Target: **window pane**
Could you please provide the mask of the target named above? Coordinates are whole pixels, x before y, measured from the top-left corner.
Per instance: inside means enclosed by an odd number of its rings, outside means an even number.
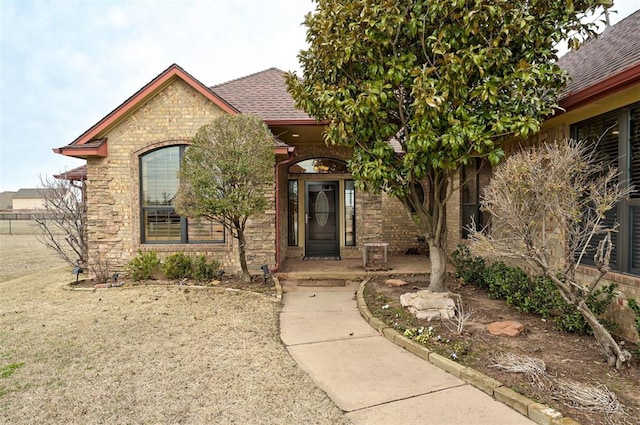
[[[181,242],[181,217],[173,210],[144,210],[144,223],[145,241],[162,241]]]
[[[585,140],[594,143],[598,143],[595,149],[598,158],[603,161],[617,167],[619,163],[618,141],[619,137],[618,112],[614,111],[582,122],[574,126],[575,132],[580,140]],[[582,262],[589,265],[595,265],[593,258],[598,244],[606,235],[600,234],[594,236],[587,250]],[[611,234],[613,245],[610,261],[610,266],[612,270],[618,270],[618,265],[617,259],[619,242],[618,241],[619,233],[616,232]],[[612,228],[617,221],[617,207],[607,212],[602,224],[605,228]]]
[[[631,222],[630,227],[631,231],[630,237],[631,239],[630,244],[631,254],[630,252],[631,263],[631,267],[632,271],[636,273],[640,273],[640,207],[631,207],[630,210]]]
[[[170,206],[177,192],[179,179],[177,175],[180,163],[180,146],[173,146],[148,153],[141,158],[142,200],[142,206]]]
[[[630,149],[629,174],[631,183],[635,186],[636,190],[631,196],[633,198],[640,198],[640,107],[636,107],[630,110],[629,141]]]
[[[224,229],[223,225],[215,221],[213,221],[203,218],[187,219],[187,226],[188,242],[224,242]]]
[[[469,235],[469,229],[473,224],[479,230],[489,225],[490,218],[489,214],[485,214],[481,209],[481,198],[482,190],[489,184],[491,177],[491,167],[489,163],[478,158],[470,162],[462,168],[461,182],[462,202],[462,238],[467,239]]]
[[[309,173],[318,174],[341,173],[349,173],[346,163],[343,161],[326,158],[315,158],[301,161],[289,167],[289,173]]]
[[[288,184],[288,246],[298,246],[298,225],[299,219],[298,196],[298,181],[289,181]]]
[[[356,246],[356,226],[355,203],[355,189],[353,180],[345,180],[345,192],[344,196],[345,208],[345,246]]]

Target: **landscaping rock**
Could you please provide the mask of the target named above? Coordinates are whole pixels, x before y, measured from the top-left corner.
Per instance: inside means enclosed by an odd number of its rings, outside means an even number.
[[[515,337],[521,334],[524,330],[524,325],[518,322],[512,321],[504,321],[500,322],[493,322],[487,326],[487,331],[493,335],[499,336],[504,335],[512,337]]]
[[[436,319],[450,319],[455,317],[455,301],[446,293],[439,293],[426,290],[422,290],[414,293],[406,293],[400,296],[401,305],[407,307],[409,311],[419,319],[430,321]]]
[[[387,279],[385,282],[386,285],[391,286],[397,287],[407,285],[407,282],[403,280],[399,279]]]

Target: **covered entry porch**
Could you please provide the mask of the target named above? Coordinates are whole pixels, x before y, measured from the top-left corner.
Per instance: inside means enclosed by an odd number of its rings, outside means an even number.
[[[344,258],[338,261],[324,260],[304,260],[301,258],[286,258],[280,269],[276,274],[280,279],[352,279],[375,275],[380,275],[387,276],[401,274],[422,274],[430,273],[431,266],[430,265],[429,257],[425,255],[416,255],[390,254],[388,257],[388,270],[378,271],[366,271],[362,257],[356,258]],[[453,271],[452,266],[448,265],[446,271]]]

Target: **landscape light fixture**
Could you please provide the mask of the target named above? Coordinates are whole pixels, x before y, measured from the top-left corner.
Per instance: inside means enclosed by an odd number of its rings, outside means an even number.
[[[73,269],[71,273],[72,274],[76,276],[76,284],[78,283],[79,275],[79,274],[83,273],[83,270],[81,266],[79,266],[79,259],[78,261],[76,264],[77,264]]]
[[[268,265],[264,264],[266,265],[262,265],[261,267],[262,273],[263,271],[264,284],[266,284],[268,275],[270,274],[270,271]]]

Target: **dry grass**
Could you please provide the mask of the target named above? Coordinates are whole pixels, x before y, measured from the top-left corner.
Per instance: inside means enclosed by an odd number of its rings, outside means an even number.
[[[257,294],[233,293],[218,289],[192,289],[176,287],[141,287],[92,291],[65,291],[61,286],[71,280],[68,267],[63,267],[0,283],[0,405],[0,423],[76,423],[309,424],[345,424],[349,422],[342,413],[294,362],[281,344],[277,325],[279,306],[268,298]],[[2,235],[2,259],[13,257],[5,249],[8,236]],[[1,274],[8,276],[15,272],[8,269]]]
[[[583,383],[567,379],[562,379],[555,382],[554,396],[567,405],[582,410],[594,412],[601,412],[608,415],[617,414],[624,414],[624,407],[619,401],[615,393],[609,390],[605,385],[601,384],[596,385]]]
[[[529,379],[531,383],[541,388],[545,388],[549,386],[550,382],[550,378],[547,373],[545,363],[540,359],[528,356],[510,353],[496,353],[493,359],[493,363],[488,367],[501,369],[507,372],[514,373],[523,373]]]

